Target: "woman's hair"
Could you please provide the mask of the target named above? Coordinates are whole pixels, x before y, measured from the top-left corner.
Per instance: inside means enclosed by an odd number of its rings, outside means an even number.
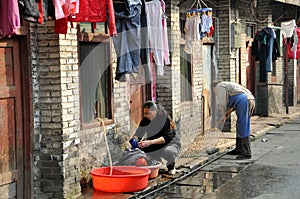
[[[167,116],[168,115],[166,110],[165,109],[162,105],[157,103],[156,105],[157,107],[157,113],[161,115]]]
[[[161,104],[155,103],[152,101],[146,101],[143,106],[143,108],[147,108],[153,111],[157,111],[157,114],[162,115],[169,119],[170,123],[170,128],[172,129],[176,129],[176,124],[171,117],[167,112],[163,106]]]
[[[148,108],[153,111],[157,111],[157,106],[154,102],[150,101],[146,101],[143,106],[143,108]]]
[[[170,128],[172,129],[176,129],[176,124],[171,117],[167,112],[164,107],[160,104],[157,103],[156,105],[157,107],[157,113],[161,115],[163,115],[169,119],[170,123]]]

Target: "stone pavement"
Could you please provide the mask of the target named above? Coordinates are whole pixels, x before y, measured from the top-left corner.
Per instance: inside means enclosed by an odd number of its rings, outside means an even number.
[[[225,141],[218,145],[206,153],[200,153],[199,155],[189,156],[182,156],[177,159],[176,164],[176,168],[177,172],[176,175],[171,176],[160,171],[160,174],[157,178],[149,181],[148,188],[140,192],[134,193],[128,198],[142,198],[143,196],[156,191],[160,187],[166,187],[175,181],[192,172],[198,168],[220,157],[225,154],[231,148],[235,146],[235,133],[229,132],[221,135],[218,139],[220,140],[224,139]],[[300,115],[300,103],[292,107],[289,107],[289,114],[271,114],[267,117],[253,116],[251,119],[251,135],[252,139],[258,139],[269,131],[282,125],[298,115]]]
[[[91,198],[122,198],[126,199],[135,198],[144,198],[152,193],[169,186],[173,183],[183,178],[194,171],[210,162],[219,158],[225,154],[231,148],[235,146],[235,132],[230,132],[228,133],[223,133],[218,139],[220,144],[217,144],[214,148],[207,151],[198,153],[194,153],[194,155],[186,156],[182,156],[177,159],[176,164],[176,169],[177,171],[175,175],[168,175],[162,168],[158,177],[154,179],[149,180],[148,187],[140,192],[130,193],[106,193],[100,192],[93,190],[83,195],[82,199]],[[267,117],[252,116],[251,120],[251,131],[252,139],[258,139],[269,131],[282,125],[300,114],[300,104],[289,108],[289,114],[271,114]]]
[[[300,104],[294,105],[296,106],[289,107],[289,114],[284,113],[282,114],[271,114],[267,117],[253,116],[251,119],[251,134],[252,140],[257,139],[269,131],[282,125],[294,117],[300,114]],[[196,167],[200,166],[211,160],[216,158],[221,155],[226,153],[229,149],[235,146],[235,140],[236,134],[232,132],[228,132],[230,133],[225,133],[220,136],[219,139],[224,139],[224,142],[220,142],[221,144],[216,146],[212,151],[213,154],[208,155],[204,156],[203,155],[195,157],[180,157],[176,162],[178,172],[185,171],[188,169],[192,169]]]

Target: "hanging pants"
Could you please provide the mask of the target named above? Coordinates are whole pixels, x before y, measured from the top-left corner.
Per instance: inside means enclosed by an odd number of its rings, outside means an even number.
[[[235,109],[237,117],[236,128],[237,134],[237,138],[242,138],[249,137],[250,135],[250,117],[248,103],[248,99],[246,95],[244,94],[237,94],[239,95],[230,96],[229,98],[228,107],[231,108]]]

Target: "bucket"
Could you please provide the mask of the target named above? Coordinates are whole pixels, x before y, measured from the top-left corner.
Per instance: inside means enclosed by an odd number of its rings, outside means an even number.
[[[146,168],[150,169],[151,172],[149,176],[150,179],[156,178],[158,175],[159,169],[162,165],[162,163],[158,161],[154,161],[154,164],[152,165],[144,166],[140,166],[140,168]]]
[[[148,185],[149,174],[152,172],[148,168],[144,168],[132,166],[112,166],[112,175],[110,175],[110,167],[106,167],[96,168],[91,171],[93,186],[95,190],[107,192],[134,192],[142,190],[146,188]]]

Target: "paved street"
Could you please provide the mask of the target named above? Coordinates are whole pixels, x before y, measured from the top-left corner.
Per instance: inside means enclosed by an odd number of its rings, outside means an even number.
[[[227,148],[233,146],[235,141],[235,133],[230,133],[218,139],[232,139],[222,146],[217,146],[218,151],[206,157],[201,154],[197,157],[181,157],[177,161],[178,173],[174,176],[159,175],[156,179],[149,181],[149,185],[147,189],[137,193],[122,193],[116,194],[99,192],[91,189],[84,193],[82,198],[145,198],[149,199],[156,198],[186,198],[190,199],[197,198],[233,199],[254,198],[273,199],[280,198],[292,199],[299,198],[300,191],[300,150],[298,146],[300,142],[300,105],[290,108],[290,114],[275,114],[268,117],[253,117],[251,121],[251,133],[255,141],[251,142],[253,158],[249,160],[236,160],[235,156],[225,155]]]
[[[224,155],[202,168],[196,173],[180,182],[176,182],[172,188],[167,190],[166,189],[146,198],[181,198],[190,199],[194,198],[217,199],[246,199],[250,198],[269,199],[295,199],[300,197],[300,150],[299,146],[300,140],[300,118],[299,116],[283,125],[278,128],[273,129],[262,135],[251,143],[253,156],[252,160],[236,160],[234,156]]]
[[[205,198],[240,199],[245,198],[265,198],[280,199],[284,198],[289,199],[295,199],[300,197],[300,150],[299,146],[300,140],[300,117],[298,117],[284,125],[267,133],[254,142],[252,143],[253,157],[249,166],[235,177],[229,180],[222,186],[213,193],[207,194]],[[225,155],[219,160],[225,162],[229,162],[228,155]],[[237,165],[240,162],[235,161]]]

